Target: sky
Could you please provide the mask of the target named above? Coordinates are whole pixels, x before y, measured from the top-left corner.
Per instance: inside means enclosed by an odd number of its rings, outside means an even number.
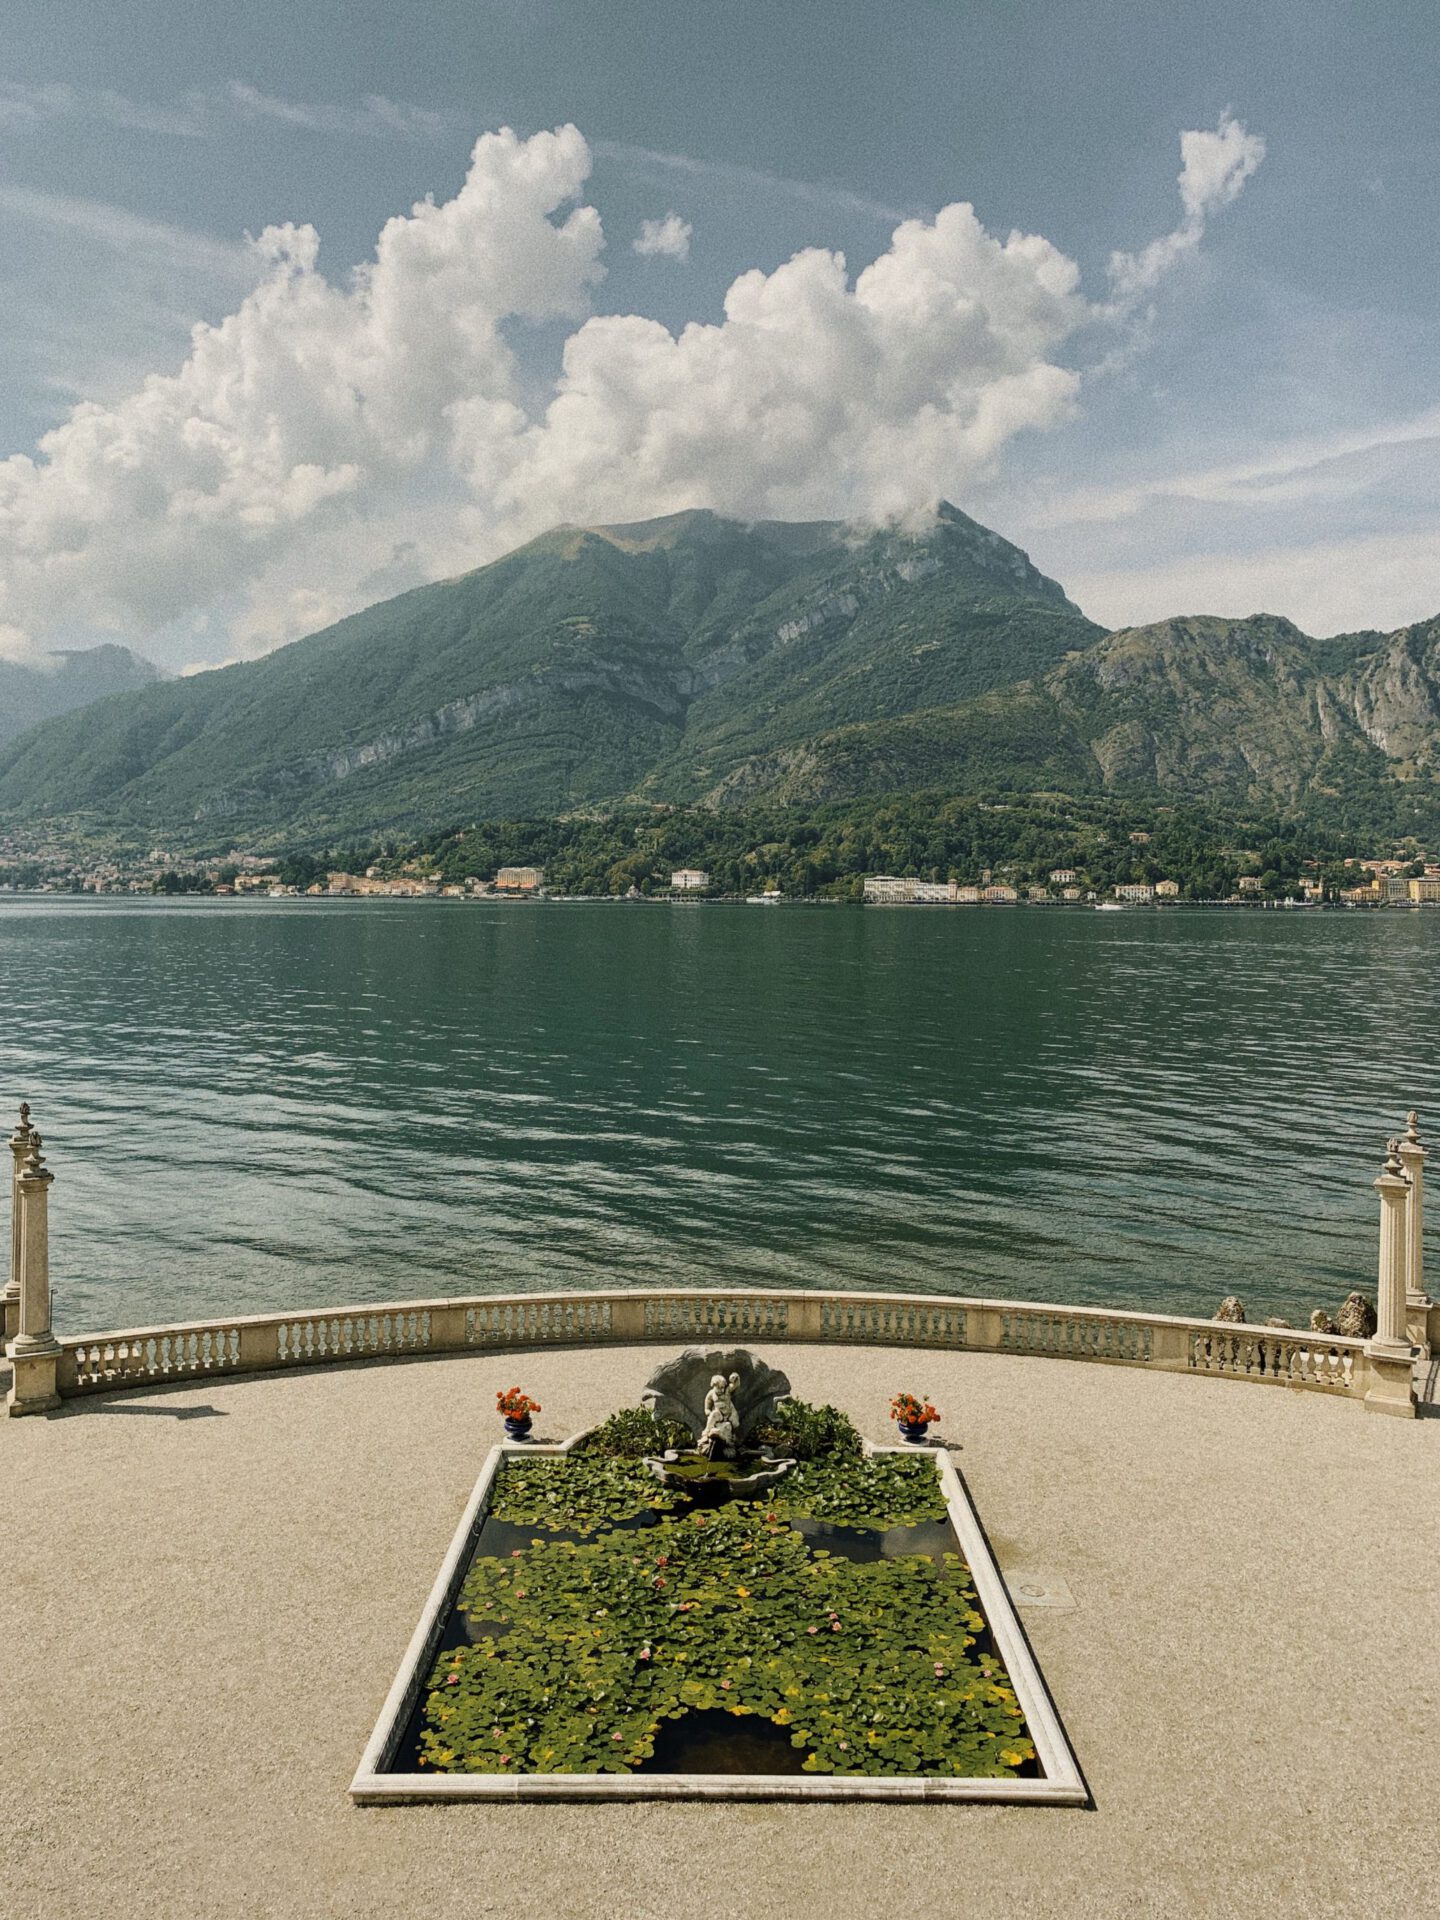
[[[945,497],[1017,542],[1095,619],[1116,627],[1183,613],[1283,613],[1313,634],[1400,625],[1440,613],[1440,301],[1436,301],[1440,130],[1431,101],[1440,25],[1431,0],[1206,0],[792,0],[677,7],[669,0],[248,0],[243,9],[202,0],[51,0],[6,16],[0,55],[0,651],[19,657],[117,638],[174,672],[256,655],[408,586],[475,567],[553,524],[628,520],[699,504],[746,516],[919,523]]]

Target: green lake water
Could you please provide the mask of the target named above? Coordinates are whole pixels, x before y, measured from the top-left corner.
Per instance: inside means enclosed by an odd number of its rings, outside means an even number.
[[[1226,1291],[1292,1319],[1373,1280],[1382,1142],[1413,1102],[1440,1120],[1440,914],[778,908],[443,902],[91,901],[13,897],[0,905],[0,1098],[33,1100],[54,1173],[52,1263],[62,1331],[133,1325],[169,1318],[458,1293],[627,1285],[903,1288],[1209,1312]]]

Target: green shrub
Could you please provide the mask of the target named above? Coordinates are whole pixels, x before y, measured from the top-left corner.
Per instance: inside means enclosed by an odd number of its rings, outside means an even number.
[[[860,1434],[848,1417],[830,1405],[814,1406],[797,1399],[788,1399],[780,1404],[771,1419],[752,1436],[754,1440],[796,1460],[811,1460],[824,1457],[859,1458],[864,1451]]]
[[[583,1450],[603,1453],[616,1458],[638,1459],[661,1454],[670,1449],[684,1449],[694,1446],[694,1435],[680,1422],[657,1419],[648,1408],[636,1407],[619,1410],[585,1436],[581,1444]]]

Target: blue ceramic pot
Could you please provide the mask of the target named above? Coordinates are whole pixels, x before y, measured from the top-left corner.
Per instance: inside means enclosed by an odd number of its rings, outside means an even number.
[[[907,1443],[919,1444],[925,1441],[928,1430],[929,1422],[909,1422],[901,1420],[897,1423],[902,1437]]]
[[[507,1437],[513,1440],[523,1440],[531,1433],[532,1421],[528,1414],[520,1418],[504,1417],[504,1425]]]

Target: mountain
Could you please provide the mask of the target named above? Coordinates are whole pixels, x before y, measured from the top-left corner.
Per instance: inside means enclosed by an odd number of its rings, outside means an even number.
[[[1317,642],[1283,619],[1256,615],[1248,619],[1186,618],[1113,633],[1030,680],[965,701],[867,725],[827,731],[799,747],[754,757],[736,769],[712,798],[718,804],[811,804],[937,785],[964,792],[983,787],[1141,792],[1295,807],[1404,790],[1435,798],[1440,765],[1440,619],[1388,634],[1368,632]]]
[[[1316,641],[1282,618],[1179,618],[1106,635],[1016,548],[948,505],[923,530],[861,533],[835,522],[742,524],[701,510],[630,525],[556,529],[488,566],[373,607],[258,661],[140,689],[46,722],[0,749],[0,817],[68,821],[214,850],[228,844],[311,846],[416,835],[470,821],[605,810],[652,803],[810,808],[879,794],[1008,790],[1165,795],[1291,810],[1323,808],[1368,830],[1420,812],[1440,829],[1440,622]]]
[[[159,669],[121,645],[107,644],[84,650],[58,651],[48,655],[40,665],[32,666],[0,658],[0,742],[6,741],[47,720],[111,695],[150,685],[160,679]]]
[[[493,815],[548,814],[627,799],[702,797],[762,752],[786,751],[833,728],[961,701],[1046,670],[1102,634],[1011,544],[946,505],[925,531],[858,534],[838,523],[743,525],[701,510],[634,525],[559,529],[468,575],[413,591],[258,660],[150,688],[42,727],[0,752],[0,812],[32,818],[89,814],[149,832],[164,828],[197,838],[310,841],[408,831]]]

